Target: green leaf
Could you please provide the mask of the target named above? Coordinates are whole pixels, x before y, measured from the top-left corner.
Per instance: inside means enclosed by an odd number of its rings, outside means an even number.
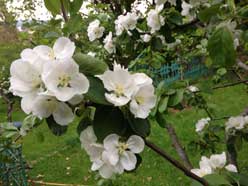
[[[125,120],[123,115],[119,108],[114,107],[110,106],[98,106],[96,110],[94,119],[93,124],[94,131],[96,135],[99,142],[102,142],[106,136],[113,133],[122,136],[124,135],[127,129],[127,121]]]
[[[96,108],[94,107],[87,107],[87,108],[84,112],[82,117],[77,127],[77,133],[80,135],[82,131],[86,129],[88,126],[93,124],[94,117]]]
[[[131,128],[135,134],[136,134],[145,138],[146,137],[148,137],[150,133],[150,127],[151,129],[149,121],[146,119],[134,118],[134,116],[130,113],[128,117],[128,121]]]
[[[191,186],[202,186],[202,184],[195,180],[193,180],[191,184]]]
[[[44,0],[45,5],[46,7],[53,15],[60,14],[61,4],[60,5],[60,0]]]
[[[232,178],[234,180],[240,184],[240,186],[248,186],[248,176],[246,175],[233,172],[228,172],[228,176]]]
[[[174,11],[171,11],[168,17],[168,20],[173,23],[177,25],[181,25],[182,23],[183,18],[182,18],[181,14],[177,11],[173,10]]]
[[[156,120],[160,127],[165,128],[166,124],[166,121],[165,114],[157,113],[156,118]]]
[[[166,97],[165,97],[162,99],[161,100],[159,104],[159,105],[158,109],[160,113],[166,112],[165,111],[167,108],[167,106],[169,98],[167,95]]]
[[[217,4],[212,6],[208,8],[206,8],[204,9],[199,12],[198,17],[201,22],[209,22],[212,17],[218,15],[216,14],[220,13],[220,4]]]
[[[236,51],[235,51],[234,47],[233,36],[232,34],[227,27],[222,27],[218,29],[217,29],[210,38],[208,42],[208,50],[210,57],[212,60],[214,65],[224,67],[229,67],[235,64]]]
[[[248,18],[248,5],[247,5],[243,7],[238,10],[238,15],[244,18]]]
[[[67,21],[63,29],[63,32],[68,35],[72,33],[77,33],[75,32],[81,31],[81,30],[83,26],[83,21],[81,15],[74,15],[74,16],[70,18],[68,22]]]
[[[38,142],[41,143],[45,141],[45,137],[43,133],[41,131],[37,131],[36,133],[35,131],[35,135],[36,137]]]
[[[182,89],[178,89],[177,91],[176,89],[176,94],[175,94],[171,96],[170,97],[168,102],[168,106],[172,106],[172,107],[177,105],[182,102],[184,95],[184,91],[186,90]]]
[[[51,115],[50,117],[46,119],[46,121],[48,125],[48,126],[52,133],[56,136],[60,136],[66,133],[67,132],[67,128],[69,127],[65,126],[62,126],[56,123]]]
[[[208,183],[212,186],[217,186],[226,185],[230,185],[230,184],[226,177],[222,175],[214,174],[210,174],[212,175],[208,175],[204,176],[204,179],[206,179]]]
[[[83,2],[83,0],[73,0],[73,2],[70,2],[70,12],[71,14],[75,14],[79,11],[82,6]]]
[[[87,77],[90,83],[90,87],[88,91],[85,95],[86,98],[95,103],[103,105],[111,105],[105,98],[105,93],[106,91],[101,80],[98,78],[90,76]]]
[[[151,46],[154,51],[160,50],[164,47],[163,46],[161,39],[156,37],[153,37],[151,41]]]
[[[79,64],[80,68],[80,72],[84,73],[86,75],[96,75],[103,74],[108,68],[107,64],[104,62],[96,58],[92,57],[91,56],[80,53],[76,53],[73,58]]]

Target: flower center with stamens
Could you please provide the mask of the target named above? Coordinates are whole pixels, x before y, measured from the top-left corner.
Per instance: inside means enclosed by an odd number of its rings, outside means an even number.
[[[70,87],[70,83],[71,77],[67,75],[63,75],[59,77],[59,80],[58,87]]]
[[[136,96],[135,99],[136,101],[139,105],[144,104],[145,100],[144,97],[140,96]]]
[[[55,55],[53,49],[50,53],[49,51],[48,57],[49,55],[49,58],[53,60],[54,58],[55,60]]]
[[[123,86],[118,84],[117,86],[116,84],[115,93],[117,96],[122,96],[124,94],[124,90]]]
[[[125,152],[128,148],[128,145],[125,143],[120,142],[118,146],[118,152],[121,154]]]

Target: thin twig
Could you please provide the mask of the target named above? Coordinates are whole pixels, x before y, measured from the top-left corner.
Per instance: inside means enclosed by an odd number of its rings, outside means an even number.
[[[65,22],[68,22],[68,16],[64,5],[63,0],[60,0],[61,5],[61,9],[63,17]]]
[[[204,179],[200,177],[199,177],[186,168],[185,166],[170,156],[164,151],[157,146],[151,142],[145,139],[145,143],[147,147],[148,147],[161,156],[183,172],[184,172],[185,175],[197,181],[203,185],[205,186],[209,186],[208,182]]]
[[[212,88],[213,90],[225,88],[234,86],[248,82],[247,78],[246,80],[243,80],[232,83],[229,83],[221,86],[217,86]]]
[[[40,181],[28,180],[28,182],[32,184],[33,183],[41,185],[54,186],[89,186],[89,185],[75,184],[70,184],[56,183],[48,182]]]
[[[173,146],[177,152],[177,153],[183,162],[186,167],[187,167],[190,171],[193,167],[186,153],[184,148],[182,146],[178,138],[174,128],[171,124],[166,124],[166,128],[170,137]]]

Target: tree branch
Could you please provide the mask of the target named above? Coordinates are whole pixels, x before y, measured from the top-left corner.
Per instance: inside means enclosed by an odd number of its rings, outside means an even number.
[[[170,137],[170,138],[172,142],[172,144],[176,151],[179,156],[183,162],[186,167],[187,167],[190,171],[193,167],[186,153],[184,148],[182,147],[181,143],[180,143],[174,128],[171,124],[166,124],[166,128]]]
[[[161,156],[168,161],[177,168],[181,170],[185,175],[197,181],[203,185],[205,186],[209,186],[208,182],[204,179],[199,177],[193,173],[189,170],[182,164],[168,155],[167,153],[151,142],[145,139],[144,138],[146,146],[148,147]]]

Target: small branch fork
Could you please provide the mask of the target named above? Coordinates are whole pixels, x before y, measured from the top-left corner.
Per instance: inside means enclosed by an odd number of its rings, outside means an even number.
[[[151,142],[147,140],[145,140],[145,143],[147,147],[148,147],[161,156],[168,161],[177,168],[181,170],[185,175],[197,181],[203,185],[205,186],[209,186],[208,182],[204,179],[199,177],[193,173],[187,168],[182,164],[181,163],[170,156],[164,151],[160,148]]]

